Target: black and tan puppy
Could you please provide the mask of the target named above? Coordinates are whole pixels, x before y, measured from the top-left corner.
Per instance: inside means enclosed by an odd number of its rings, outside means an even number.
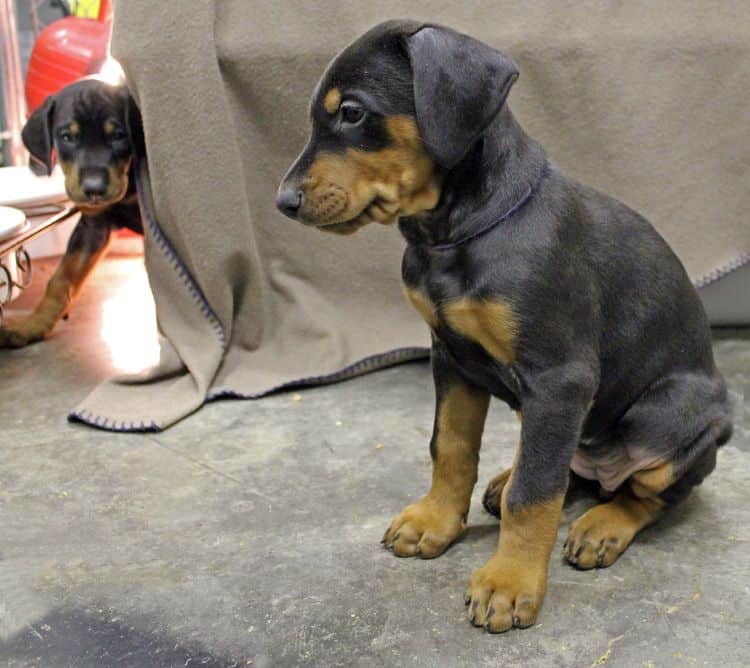
[[[563,550],[569,562],[583,569],[610,566],[638,534],[714,469],[717,448],[728,440],[732,431],[726,387],[713,361],[709,326],[699,299],[677,257],[648,222],[620,202],[569,179],[548,161],[542,148],[522,131],[504,101],[519,74],[513,62],[485,44],[440,26],[392,21],[375,28],[346,48],[326,70],[311,101],[312,138],[279,187],[278,206],[286,215],[323,230],[348,234],[371,221],[398,224],[407,244],[402,266],[407,297],[430,326],[433,338],[432,359],[437,399],[431,454],[433,459],[432,487],[425,497],[401,511],[388,529],[383,542],[399,556],[436,557],[462,533],[477,475],[480,441],[491,395],[506,401],[522,418],[521,440],[512,468],[493,479],[485,495],[485,506],[502,517],[497,553],[471,576],[466,601],[471,622],[494,632],[533,625],[545,595],[548,567],[571,469],[613,493],[610,501],[596,506],[573,523]]]
[[[143,141],[139,114],[125,86],[112,86],[95,79],[85,79],[68,86],[46,100],[31,116],[23,129],[22,138],[31,155],[51,172],[54,153],[63,170],[67,195],[81,211],[81,217],[71,237],[64,257],[48,284],[44,297],[31,315],[22,323],[0,329],[0,347],[21,347],[46,337],[71,307],[86,279],[105,253],[113,230],[127,228],[142,234],[142,225],[132,173],[135,154],[142,153]]]

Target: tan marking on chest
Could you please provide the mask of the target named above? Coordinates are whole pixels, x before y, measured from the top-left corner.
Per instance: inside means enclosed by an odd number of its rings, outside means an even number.
[[[326,94],[324,100],[324,107],[327,112],[332,115],[338,111],[342,98],[340,90],[337,88],[331,88]]]
[[[437,311],[435,306],[424,293],[415,288],[404,286],[404,291],[408,300],[415,309],[422,317],[431,328],[435,328],[438,323]]]
[[[459,334],[481,345],[490,356],[506,364],[515,362],[515,346],[518,329],[517,320],[510,305],[504,301],[461,299],[445,305],[442,310],[446,323]]]

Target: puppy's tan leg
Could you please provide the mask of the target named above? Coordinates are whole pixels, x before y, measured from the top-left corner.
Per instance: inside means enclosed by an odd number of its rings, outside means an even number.
[[[399,556],[418,556],[429,558],[438,556],[457,538],[464,528],[473,488],[476,483],[480,444],[489,402],[489,395],[468,382],[454,369],[437,348],[433,345],[433,371],[436,389],[436,413],[431,448],[433,463],[432,487],[426,496],[419,501],[406,507],[392,522],[382,541]]]
[[[500,537],[497,550],[487,563],[472,574],[466,596],[469,620],[476,626],[484,626],[489,632],[503,632],[514,626],[522,628],[532,625],[536,619],[546,592],[549,557],[556,538],[563,503],[564,493],[550,499],[509,509],[507,499],[513,477],[511,473],[511,481],[505,485],[502,496],[501,525]]]
[[[74,231],[63,259],[47,285],[44,297],[31,315],[23,322],[14,326],[0,328],[0,347],[18,348],[43,339],[47,336],[61,317],[65,315],[76,299],[84,282],[106,252],[110,237],[110,227],[106,224],[97,223],[89,218],[82,218]]]
[[[466,596],[467,614],[472,623],[494,633],[503,632],[515,627],[524,628],[535,622],[546,592],[549,558],[556,539],[564,497],[568,485],[570,461],[580,438],[581,428],[593,387],[590,377],[580,373],[580,367],[558,368],[534,380],[534,393],[524,399],[521,438],[510,475],[502,488],[500,534],[496,553],[480,568],[472,574]]]

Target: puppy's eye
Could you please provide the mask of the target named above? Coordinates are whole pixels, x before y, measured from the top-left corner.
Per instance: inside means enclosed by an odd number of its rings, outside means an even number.
[[[349,125],[355,125],[361,122],[365,115],[365,110],[359,103],[351,101],[347,101],[342,104],[340,110],[342,122]]]
[[[71,132],[67,130],[62,130],[59,135],[59,139],[63,142],[67,143],[71,143],[75,140]]]
[[[126,139],[127,137],[126,133],[122,130],[121,129],[117,129],[112,133],[111,137],[113,141],[122,141]]]

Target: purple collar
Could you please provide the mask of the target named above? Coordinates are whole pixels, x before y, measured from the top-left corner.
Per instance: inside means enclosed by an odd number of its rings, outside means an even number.
[[[420,247],[432,250],[448,250],[462,245],[484,235],[508,219],[528,203],[536,193],[541,183],[549,172],[549,163],[545,163],[539,177],[535,183],[531,184],[524,195],[500,217],[470,235],[454,241],[436,244],[420,244]]]

